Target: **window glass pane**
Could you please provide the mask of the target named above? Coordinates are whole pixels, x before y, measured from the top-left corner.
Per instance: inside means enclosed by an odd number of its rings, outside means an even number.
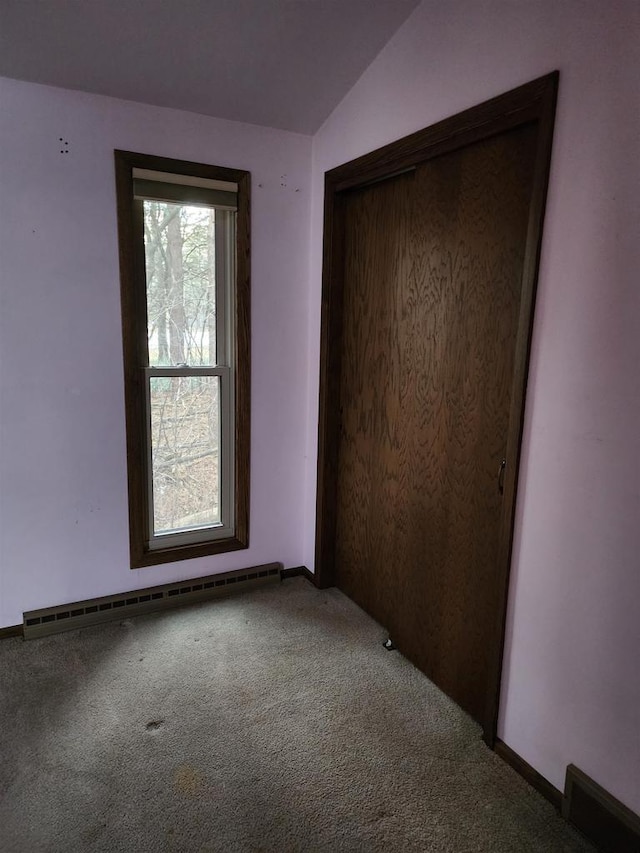
[[[150,386],[153,517],[154,535],[220,524],[220,397],[219,376],[188,376],[184,377],[150,377]]]
[[[144,228],[149,362],[151,366],[186,365],[216,365],[215,233],[216,210],[210,208],[192,205],[148,200],[144,200]]]

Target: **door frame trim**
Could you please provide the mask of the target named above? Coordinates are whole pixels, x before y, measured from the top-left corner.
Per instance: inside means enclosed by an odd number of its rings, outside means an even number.
[[[559,75],[555,71],[326,172],[325,180],[318,447],[315,568],[317,585],[322,588],[334,585],[335,565],[336,499],[340,421],[339,402],[341,357],[344,244],[344,204],[346,191],[392,177],[435,157],[529,123],[539,124],[523,269],[520,312],[516,344],[507,446],[507,460],[498,553],[499,595],[493,642],[489,652],[489,674],[483,728],[484,741],[492,748],[496,738],[516,497],[535,296],[538,276]]]

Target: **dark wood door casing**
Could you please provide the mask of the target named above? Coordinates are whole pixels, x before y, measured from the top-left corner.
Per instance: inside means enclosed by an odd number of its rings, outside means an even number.
[[[405,232],[379,245],[371,262],[389,273],[412,253],[398,250],[416,242],[415,229],[420,229],[420,211],[413,217],[414,233],[395,215],[383,223],[385,210],[408,203],[410,198],[431,198],[431,215],[448,204],[462,162],[470,170],[498,166],[505,155],[504,140],[516,138],[532,167],[530,175],[511,171],[512,183],[526,194],[525,220],[517,225],[523,233],[521,256],[511,259],[522,271],[520,291],[503,306],[492,305],[483,317],[468,317],[467,322],[481,325],[484,335],[499,335],[507,314],[516,330],[514,347],[503,368],[509,373],[497,390],[508,417],[492,439],[482,425],[494,404],[486,406],[453,405],[437,417],[464,417],[474,421],[471,430],[479,447],[484,441],[506,444],[503,497],[481,511],[492,513],[499,531],[497,541],[489,543],[487,560],[495,560],[497,580],[485,632],[474,641],[488,644],[483,679],[484,709],[464,696],[454,696],[483,723],[485,739],[492,744],[495,735],[516,488],[534,300],[541,239],[558,75],[554,73],[328,173],[326,177],[316,564],[319,585],[334,584],[336,560],[358,541],[346,542],[350,523],[372,553],[384,554],[379,542],[365,541],[379,535],[366,518],[376,500],[398,505],[388,515],[385,533],[400,543],[403,525],[417,525],[426,508],[438,518],[437,488],[416,508],[416,518],[399,497],[408,484],[394,482],[387,459],[360,460],[359,476],[338,477],[339,464],[354,464],[353,457],[339,459],[341,439],[359,429],[388,430],[395,419],[385,408],[409,401],[411,393],[435,412],[435,390],[421,387],[419,377],[396,375],[375,348],[375,335],[386,337],[391,346],[429,347],[429,324],[437,321],[424,307],[435,293],[413,269],[404,271],[415,292],[408,297],[423,309],[407,312],[393,293],[364,294],[351,287],[361,260],[356,234],[368,226],[367,218],[381,218],[376,227],[405,228]],[[379,327],[360,355],[377,367],[376,381],[366,391],[370,398],[365,411],[340,412],[340,400],[349,399],[349,382],[363,382],[353,371],[354,353],[344,356],[344,347],[354,343],[343,339],[343,326],[353,336],[353,318],[374,316],[394,318],[394,333]],[[426,629],[424,618],[412,626],[395,624],[389,595],[381,595],[379,589],[362,594],[360,604],[404,640],[405,650],[422,668],[437,675],[437,643],[453,643],[455,606],[432,611],[448,613],[449,625],[433,625],[429,639],[433,653],[429,662],[406,639]],[[455,448],[442,446],[419,449],[418,445],[399,447],[398,436],[388,435],[383,443],[387,455],[423,456],[431,467],[430,476],[436,482],[455,475]],[[443,343],[431,342],[440,349],[439,362],[448,365],[450,394],[470,393],[469,386],[450,374],[456,370]],[[487,449],[479,465],[485,482],[488,476],[497,484],[498,469],[490,471],[503,452],[498,446]],[[341,585],[348,593],[352,581],[348,569],[342,572]],[[336,527],[337,513],[350,512],[349,524]],[[436,175],[445,162],[444,184],[438,188]],[[465,148],[462,157],[451,158],[447,175],[446,156]],[[460,276],[457,280],[468,287],[477,276]],[[372,516],[380,523],[386,508],[380,505]],[[396,387],[392,394],[380,393],[385,381]],[[341,423],[344,416],[361,418],[362,424]],[[393,595],[412,595],[412,590],[398,587]],[[457,507],[460,522],[464,523],[466,508]],[[483,215],[490,217],[491,201],[487,199]],[[449,301],[449,308],[464,296],[459,293]],[[416,539],[426,550],[435,543]],[[350,282],[348,291],[344,291],[345,269]],[[375,305],[375,299],[387,299],[386,306]],[[404,321],[398,323],[397,310],[405,313]],[[381,178],[399,176],[378,185]]]

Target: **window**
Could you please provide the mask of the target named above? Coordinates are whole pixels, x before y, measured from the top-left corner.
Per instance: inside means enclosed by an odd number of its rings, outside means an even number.
[[[249,411],[249,172],[115,151],[122,304],[131,566],[135,568],[248,547]]]

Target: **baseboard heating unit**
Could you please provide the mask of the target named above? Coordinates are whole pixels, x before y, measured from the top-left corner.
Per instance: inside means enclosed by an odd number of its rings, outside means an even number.
[[[283,567],[282,563],[270,563],[251,568],[152,587],[132,592],[112,595],[59,606],[30,611],[23,614],[23,635],[25,639],[33,639],[56,633],[89,626],[108,621],[144,614],[163,609],[199,602],[268,584],[279,583]]]

